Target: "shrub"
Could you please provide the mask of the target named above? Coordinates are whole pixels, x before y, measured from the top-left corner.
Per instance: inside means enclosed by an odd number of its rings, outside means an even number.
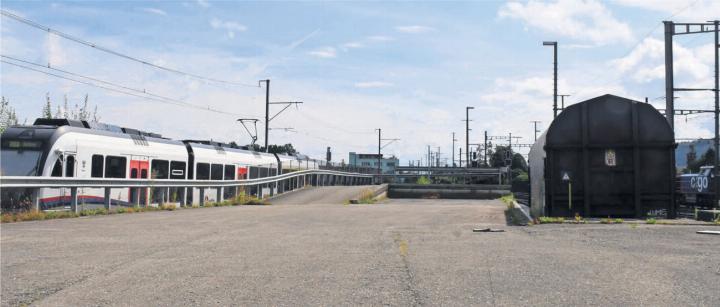
[[[647,219],[646,220],[646,224],[656,224],[657,222],[658,221],[654,218],[649,218]]]
[[[172,211],[176,209],[176,207],[175,205],[161,204],[160,206],[160,210],[163,210]]]
[[[512,205],[513,203],[514,200],[515,202],[514,195],[512,194],[508,194],[503,196],[499,199],[503,202],[509,205]]]
[[[600,221],[601,224],[611,224],[614,222],[609,218],[602,218]]]
[[[624,223],[624,220],[620,218],[616,218],[615,220],[614,218],[614,223],[620,224]]]
[[[430,179],[424,176],[422,176],[417,179],[417,184],[426,185],[431,184],[431,183]]]

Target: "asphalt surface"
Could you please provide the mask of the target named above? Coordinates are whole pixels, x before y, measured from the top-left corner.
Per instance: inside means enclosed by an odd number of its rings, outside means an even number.
[[[545,225],[526,227],[505,227],[502,204],[498,201],[442,200],[392,200],[386,203],[370,205],[339,205],[325,204],[224,207],[6,224],[0,226],[2,306],[36,303],[40,306],[128,305],[132,306],[235,305],[385,305],[576,306],[580,305],[625,306],[720,306],[720,236],[699,235],[694,232],[708,227],[648,225]],[[472,228],[487,227],[506,229],[504,233],[473,233]]]
[[[309,187],[282,194],[269,200],[273,204],[278,205],[301,204],[343,204],[349,200],[357,197],[365,190],[374,190],[379,186],[371,185],[365,185],[363,186],[337,186],[315,187]]]

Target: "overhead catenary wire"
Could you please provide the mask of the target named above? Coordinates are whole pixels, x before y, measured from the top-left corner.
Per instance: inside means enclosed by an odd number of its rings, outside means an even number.
[[[258,85],[244,83],[233,81],[223,80],[215,78],[202,76],[197,74],[187,72],[176,69],[154,64],[148,61],[98,45],[80,38],[43,25],[28,19],[22,17],[3,9],[0,11],[2,15],[27,25],[77,43],[90,47],[103,52],[143,64],[152,67],[169,72],[186,76],[201,80],[218,83],[257,88]]]
[[[659,22],[649,31],[630,48],[621,58],[624,58],[628,56],[641,44],[649,37],[664,23]],[[673,13],[664,19],[671,19],[685,11],[699,2],[699,0],[693,2]],[[612,82],[621,79],[619,78],[614,78],[607,81],[598,86],[595,86],[595,88],[604,86]],[[570,95],[577,96],[584,91],[582,90],[577,90],[573,92]],[[590,82],[591,83],[599,79],[601,76],[596,74]]]
[[[190,104],[188,102],[159,95],[149,92],[144,89],[141,90],[103,80],[97,78],[86,76],[61,69],[52,67],[45,66],[45,65],[24,60],[10,56],[0,54],[0,57],[27,64],[63,73],[69,75],[86,79],[131,91],[150,96],[165,100],[171,101],[183,104]]]
[[[243,115],[201,106],[182,101],[153,94],[149,96],[146,91],[142,94],[136,94],[128,91],[101,85],[88,81],[80,80],[46,71],[45,71],[5,60],[0,60],[0,62],[4,63],[28,70],[71,81],[107,90],[127,95],[173,105],[180,106],[189,107],[201,110],[233,116],[243,116]],[[107,82],[113,86],[120,88],[124,88],[122,86]],[[84,77],[82,78],[91,79],[88,77]],[[164,98],[157,98],[162,97]]]

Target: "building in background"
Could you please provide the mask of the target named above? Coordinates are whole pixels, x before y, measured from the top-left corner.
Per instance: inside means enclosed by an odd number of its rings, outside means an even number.
[[[357,167],[364,167],[377,168],[378,164],[378,154],[360,154],[353,152],[349,152],[349,165]],[[399,159],[393,156],[386,158],[380,155],[381,171],[385,174],[394,174],[395,168],[399,163]]]

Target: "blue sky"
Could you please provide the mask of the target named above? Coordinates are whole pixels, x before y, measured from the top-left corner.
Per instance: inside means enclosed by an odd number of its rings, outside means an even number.
[[[571,94],[569,104],[607,93],[643,100],[647,95],[657,107],[663,107],[663,97],[662,19],[699,22],[720,17],[720,2],[708,0],[649,1],[635,0],[596,1],[560,1],[404,2],[280,2],[144,1],[2,2],[2,9],[99,45],[161,65],[204,76],[243,83],[251,86],[216,84],[170,73],[104,53],[30,27],[3,16],[1,54],[93,77],[200,105],[256,118],[264,117],[264,89],[253,87],[259,79],[271,78],[271,99],[276,101],[299,100],[306,102],[281,114],[270,127],[294,127],[298,132],[271,131],[271,143],[293,143],[302,152],[323,158],[326,146],[333,146],[335,160],[346,159],[349,151],[376,152],[376,128],[383,128],[384,136],[402,139],[383,150],[406,160],[420,160],[429,145],[446,157],[451,150],[451,132],[464,143],[464,107],[473,105],[471,143],[480,142],[482,133],[522,136],[521,143],[531,143],[533,135],[530,120],[540,120],[544,129],[552,119],[552,49],[540,45],[543,40],[560,41],[560,94]],[[67,95],[72,105],[87,94],[104,122],[158,132],[173,138],[209,138],[247,143],[248,137],[233,116],[157,103],[31,72],[3,63],[1,69],[2,93],[18,111],[18,115],[31,121],[40,114],[46,91],[57,105]],[[712,86],[712,56],[711,35],[677,37],[676,42],[676,84]],[[677,137],[710,136],[711,116],[677,118]],[[711,94],[691,93],[679,98],[682,107],[709,107],[712,103]]]

